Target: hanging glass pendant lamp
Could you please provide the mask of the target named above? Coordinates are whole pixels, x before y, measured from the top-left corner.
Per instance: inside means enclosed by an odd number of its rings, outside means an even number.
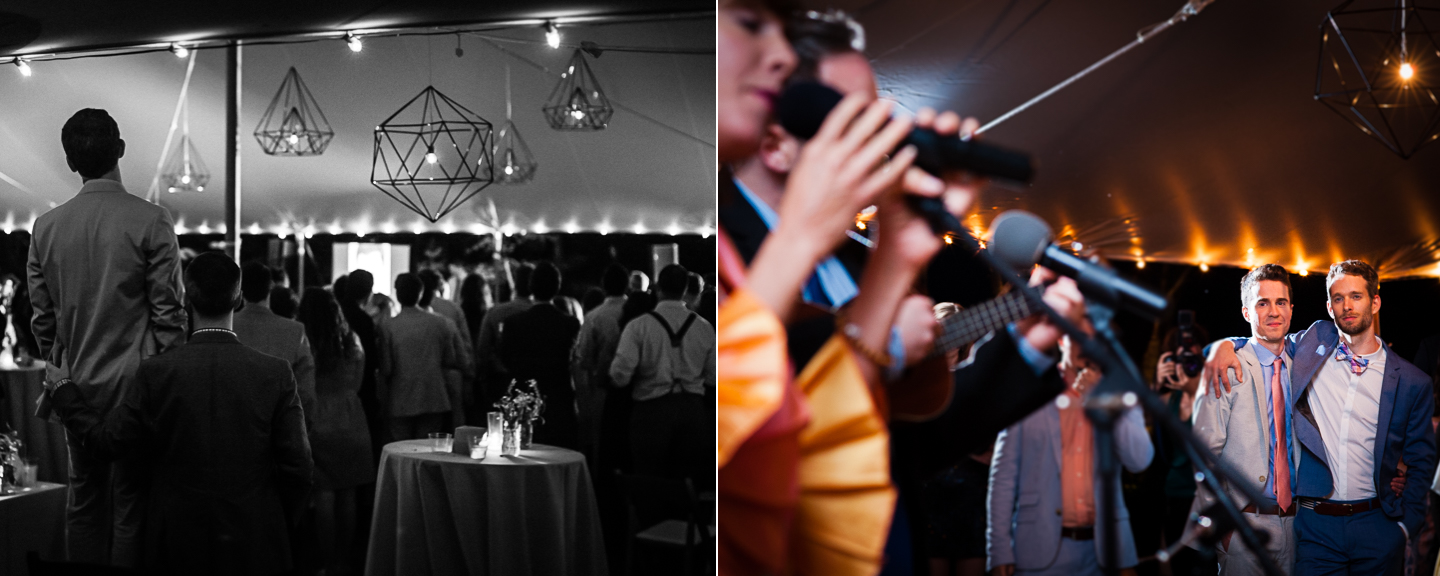
[[[281,156],[306,156],[322,154],[332,139],[334,134],[322,111],[295,68],[291,67],[253,134],[266,154]]]
[[[506,68],[506,121],[498,133],[495,142],[494,156],[496,164],[495,183],[505,185],[513,185],[527,182],[534,178],[538,163],[518,131],[511,117],[512,109],[510,79],[510,71],[507,61]]]
[[[161,171],[161,182],[168,193],[189,192],[203,192],[210,179],[210,174],[188,134],[188,92],[181,104],[182,124],[182,133],[169,153]]]
[[[566,69],[561,75],[561,79],[552,92],[543,110],[549,124],[556,130],[603,130],[613,114],[613,109],[591,69],[582,49],[576,49]]]

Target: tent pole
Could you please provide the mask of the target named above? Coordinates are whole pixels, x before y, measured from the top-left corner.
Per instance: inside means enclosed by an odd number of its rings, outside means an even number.
[[[226,48],[226,176],[225,201],[226,244],[232,258],[238,263],[240,259],[240,203],[241,199],[240,166],[240,153],[238,123],[238,116],[241,103],[241,49],[238,41],[231,41]]]

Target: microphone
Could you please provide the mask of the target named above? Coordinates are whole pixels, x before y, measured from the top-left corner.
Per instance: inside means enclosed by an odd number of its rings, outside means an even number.
[[[1119,277],[1114,271],[1083,259],[1053,244],[1050,227],[1038,217],[1027,212],[1012,209],[997,216],[991,226],[993,237],[988,248],[1001,260],[1018,270],[1023,270],[1037,263],[1055,272],[1075,279],[1084,294],[1107,305],[1122,307],[1132,312],[1151,319],[1159,317],[1168,305],[1165,298],[1145,288]]]
[[[939,178],[948,169],[962,169],[982,176],[1027,183],[1035,176],[1029,155],[955,137],[943,137],[931,130],[915,129],[900,144],[897,149],[913,144],[918,150],[914,165]],[[794,85],[784,91],[776,103],[776,116],[787,132],[801,139],[810,139],[817,133],[829,113],[844,98],[840,93],[822,84],[807,82]],[[910,196],[908,203],[915,211],[926,219],[936,234],[960,230],[963,225],[946,209],[942,199]]]

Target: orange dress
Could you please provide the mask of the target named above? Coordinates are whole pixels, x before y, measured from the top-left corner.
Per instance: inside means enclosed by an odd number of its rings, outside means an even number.
[[[896,496],[888,474],[888,432],[872,390],[868,389],[844,339],[833,338],[793,381],[785,350],[785,332],[777,317],[744,290],[744,264],[722,229],[719,240],[720,298],[718,351],[717,472],[720,574],[872,574],[878,572]]]

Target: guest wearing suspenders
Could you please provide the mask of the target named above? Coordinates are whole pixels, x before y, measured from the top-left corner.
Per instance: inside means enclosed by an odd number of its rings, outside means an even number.
[[[658,303],[655,310],[631,321],[623,331],[609,374],[617,388],[631,387],[635,402],[632,414],[630,441],[634,473],[658,476],[690,476],[703,491],[713,484],[714,464],[709,448],[715,442],[712,412],[705,405],[706,392],[716,386],[715,331],[710,324],[686,308],[683,299],[689,272],[680,265],[672,264],[661,270],[657,283]]]

